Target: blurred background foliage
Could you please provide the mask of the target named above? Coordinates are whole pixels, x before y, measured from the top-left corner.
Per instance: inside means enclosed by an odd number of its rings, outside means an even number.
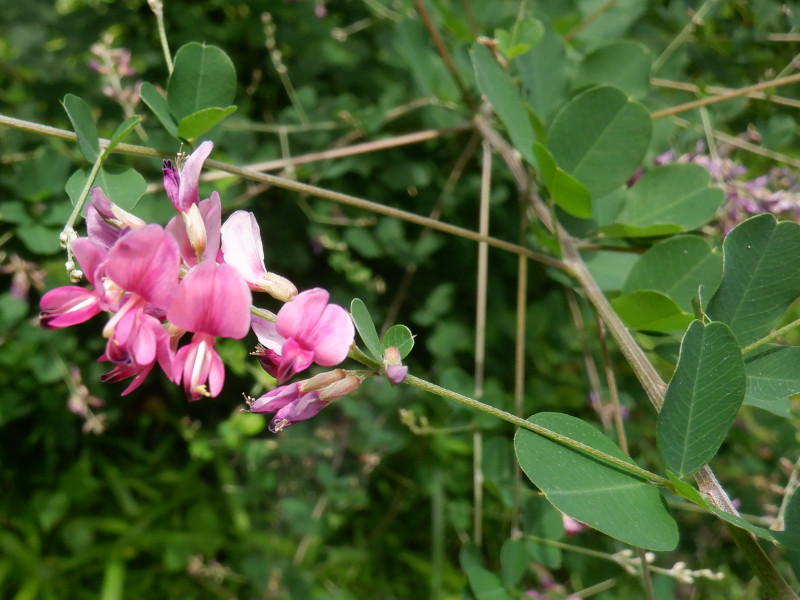
[[[509,546],[510,515],[514,508],[511,429],[438,398],[375,380],[314,418],[276,436],[267,433],[263,417],[242,412],[242,395],[262,392],[267,378],[248,354],[255,339],[219,344],[229,375],[221,397],[188,405],[180,390],[155,373],[135,394],[119,397],[124,386],[100,384],[103,342],[97,320],[65,331],[43,332],[35,323],[41,291],[67,282],[57,236],[70,210],[63,183],[82,161],[73,143],[0,128],[0,235],[4,290],[0,298],[0,595],[4,598],[470,598],[462,562],[479,559],[515,590],[540,589],[548,577],[573,591],[616,577],[615,586],[594,598],[640,598],[640,582],[612,563],[532,542]],[[249,2],[167,0],[164,11],[171,50],[193,40],[220,46],[233,58],[238,77],[237,112],[211,133],[217,159],[245,166],[425,130],[468,125],[470,115],[410,0],[253,1]],[[379,324],[406,323],[418,337],[410,371],[467,395],[473,394],[476,244],[398,221],[258,184],[228,178],[202,184],[201,197],[219,189],[225,212],[244,207],[258,215],[269,268],[290,277],[300,289],[324,285],[343,306],[356,296],[363,298]],[[473,97],[478,99],[467,51],[475,37],[511,28],[520,14],[543,21],[553,50],[539,107],[554,110],[581,84],[579,65],[591,51],[613,40],[634,40],[658,58],[701,10],[702,19],[657,71],[658,78],[698,87],[742,87],[780,74],[800,50],[800,3],[773,0],[712,2],[617,0],[451,2],[427,0],[427,7]],[[101,135],[107,137],[126,116],[119,103],[103,94],[104,78],[90,68],[91,46],[109,35],[111,46],[129,48],[136,73],[124,83],[132,87],[139,78],[166,87],[167,73],[152,12],[144,1],[77,0],[0,2],[0,109],[6,115],[70,130],[60,101],[67,92],[79,95],[94,108]],[[468,127],[419,143],[286,167],[281,174],[472,229],[477,228],[481,146]],[[579,307],[585,335],[578,334],[561,283],[544,269],[533,265],[529,276],[525,414],[556,409],[600,423],[590,401],[583,353],[600,357],[593,316]],[[759,514],[779,500],[780,457],[795,459],[793,422],[747,408],[726,444],[727,462],[715,466],[744,511]],[[717,521],[684,513],[681,547],[657,560],[667,568],[679,560],[728,573],[725,580],[684,585],[656,575],[657,598],[755,598],[747,568]],[[516,257],[490,250],[485,401],[506,410],[513,407]],[[762,147],[794,160],[797,135],[796,107],[767,100],[725,102],[708,109],[714,128],[733,136],[756,130]],[[634,378],[618,360],[634,455],[645,465],[659,463],[652,441],[653,417]],[[520,217],[512,179],[497,167],[491,195],[491,235],[515,242],[520,238]],[[671,148],[685,153],[703,136],[699,112],[657,121],[649,158]],[[133,165],[152,185],[133,212],[164,224],[173,211],[162,190],[159,161],[113,155],[111,163]],[[555,540],[565,540],[559,514],[529,487],[522,498],[524,533]],[[479,549],[473,539],[473,432],[482,430],[483,538]],[[651,111],[693,100],[697,93],[653,84],[640,98]],[[127,140],[170,152],[180,150],[141,103],[145,138]],[[615,553],[623,546],[599,534],[586,531],[570,542]],[[774,159],[736,150],[754,177],[774,165]],[[778,95],[795,98],[797,87],[786,87]]]

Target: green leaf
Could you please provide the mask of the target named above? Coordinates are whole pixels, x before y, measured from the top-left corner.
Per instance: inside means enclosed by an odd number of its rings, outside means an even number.
[[[522,85],[523,95],[537,115],[546,120],[562,102],[566,89],[568,67],[566,63],[565,48],[562,37],[551,28],[547,27],[539,44],[532,50],[518,57],[513,64],[518,70]]]
[[[77,141],[78,147],[82,155],[91,163],[96,162],[100,155],[99,138],[95,122],[88,104],[79,97],[72,94],[67,94],[63,100],[63,105],[72,124],[77,137]]]
[[[661,292],[671,298],[685,312],[693,312],[692,299],[697,295],[699,286],[703,285],[705,294],[710,295],[717,289],[722,278],[722,253],[714,252],[702,238],[693,236],[678,236],[658,242],[645,252],[631,270],[623,288],[623,293],[630,293],[639,290],[652,290]]]
[[[680,480],[668,470],[667,475],[673,484],[676,492],[698,505],[705,508],[727,522],[751,533],[756,536],[794,550],[800,550],[800,534],[795,530],[790,530],[788,520],[786,531],[775,531],[755,525],[738,516],[723,511],[706,502],[697,490],[687,483]]]
[[[495,37],[498,42],[498,49],[506,59],[510,61],[519,56],[529,51],[537,45],[543,36],[544,28],[541,22],[534,18],[528,18],[523,20],[516,22],[511,32],[499,29],[495,31]]]
[[[466,574],[469,581],[470,587],[477,600],[511,600],[511,598],[505,590],[499,577],[493,573],[479,566],[474,566],[466,570]]]
[[[106,565],[100,597],[101,600],[121,600],[123,597],[125,577],[125,565],[122,559],[116,556],[109,559]]]
[[[377,361],[383,362],[383,355],[380,340],[375,326],[367,308],[363,301],[358,298],[354,298],[351,303],[351,315],[357,330],[368,350]]]
[[[104,165],[98,172],[93,184],[100,186],[110,200],[125,210],[132,210],[145,191],[147,185],[144,177],[132,168],[118,165]],[[90,169],[82,169],[74,173],[67,182],[65,188],[74,206],[83,189],[90,173]]]
[[[725,239],[723,246],[724,269],[722,283],[709,302],[707,313],[712,319],[726,322],[733,331],[741,345],[745,346],[764,336],[779,323],[789,306],[800,294],[800,224],[786,221],[778,223],[772,214],[764,214],[746,220],[733,229]]]
[[[406,357],[410,352],[414,345],[414,337],[409,328],[404,325],[394,325],[385,334],[381,342],[381,348],[384,350],[391,346],[396,346],[400,354],[401,359]]]
[[[540,143],[534,142],[533,151],[539,166],[543,181],[554,203],[573,216],[586,219],[592,217],[592,208],[591,199],[588,189],[576,179],[557,166],[548,150]]]
[[[600,86],[588,90],[575,96],[556,114],[548,132],[547,146],[558,165],[585,185],[594,199],[609,193],[626,182],[634,173],[641,163],[649,143],[651,132],[651,120],[648,110],[640,104],[630,101],[625,94],[616,88]]]
[[[688,231],[698,228],[711,220],[725,199],[724,191],[716,187],[710,187],[711,178],[709,171],[700,165],[690,164],[671,164],[655,168],[648,172],[628,190],[625,204],[617,217],[616,222],[627,227],[623,232],[628,237],[653,235],[653,231],[660,232],[655,226],[669,226],[665,232],[681,231]],[[617,235],[616,230],[612,227],[602,230],[609,235]]]
[[[637,42],[624,40],[612,42],[594,50],[585,56],[579,66],[573,82],[573,88],[579,88],[597,84],[607,84],[618,88],[630,96],[637,98],[642,98],[648,94],[650,87],[650,73],[652,58],[651,53],[647,47]]]
[[[667,511],[665,503],[657,488],[645,481],[599,461],[581,452],[574,450],[524,429],[519,429],[515,436],[515,445],[518,461],[523,471],[557,509],[582,522],[610,536],[632,545],[654,550],[673,550],[678,542],[677,524]],[[529,421],[630,463],[636,464],[601,432],[578,418],[558,413],[540,413],[529,418]]]
[[[141,121],[141,116],[134,115],[124,120],[117,128],[112,135],[110,139],[109,144],[103,154],[104,159],[112,152],[114,148],[126,138]]]
[[[60,229],[51,228],[38,224],[33,224],[19,226],[16,230],[16,234],[29,250],[35,254],[46,255],[58,253],[62,250],[59,239]]]
[[[690,326],[683,339],[677,367],[666,392],[663,407],[657,418],[656,434],[658,447],[668,469],[682,477],[695,473],[713,458],[719,449],[733,423],[744,398],[746,383],[745,365],[736,338],[728,326],[719,322],[713,322],[706,326],[696,320]]]
[[[800,347],[792,346],[772,345],[765,346],[746,356],[745,363],[747,378],[747,385],[745,403],[776,401],[800,393]]]
[[[786,508],[784,516],[785,529],[788,534],[800,535],[800,487],[797,487],[792,493]],[[788,557],[793,571],[796,578],[800,573],[800,552],[796,549],[788,552]]]
[[[172,117],[167,100],[158,91],[153,85],[148,82],[144,82],[140,88],[140,96],[142,100],[150,109],[171,136],[178,138],[178,128],[174,118]]]
[[[237,106],[229,106],[225,108],[218,108],[214,107],[204,109],[187,116],[180,120],[178,127],[178,136],[191,142],[214,127],[232,113],[236,111]]]
[[[500,554],[501,571],[503,584],[510,587],[516,586],[528,569],[528,554],[525,547],[525,542],[521,539],[509,539],[503,544]]]
[[[625,324],[630,329],[645,331],[659,332],[682,331],[693,321],[693,315],[682,311],[672,299],[660,292],[651,290],[640,290],[611,299],[612,306]]]
[[[488,100],[508,131],[512,144],[529,163],[535,166],[536,164],[532,149],[535,139],[533,127],[521,98],[520,93],[514,86],[510,77],[501,67],[488,49],[481,44],[475,43],[470,51],[479,89]]]
[[[629,252],[602,250],[580,252],[584,262],[597,283],[603,291],[621,290],[632,268],[639,259],[639,255]]]
[[[225,52],[216,46],[203,45],[193,41],[181,47],[176,54],[173,71],[169,81],[167,92],[167,101],[171,115],[179,122],[186,117],[204,109],[215,107],[221,108],[230,106],[235,96],[236,88],[236,74],[234,64]]]

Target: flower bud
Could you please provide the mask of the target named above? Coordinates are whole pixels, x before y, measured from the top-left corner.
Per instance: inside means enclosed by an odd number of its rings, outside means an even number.
[[[334,383],[343,379],[347,376],[347,372],[343,369],[336,369],[318,374],[305,381],[300,383],[300,388],[301,392],[305,393],[316,390],[320,390]]]
[[[202,260],[203,255],[206,247],[207,239],[206,228],[198,204],[192,204],[186,212],[181,212],[188,238],[198,260]]]
[[[347,375],[347,376],[331,384],[320,390],[319,394],[319,398],[325,405],[341,398],[359,387],[362,380],[361,377],[354,375]]]
[[[293,299],[298,293],[296,286],[289,280],[275,273],[266,271],[256,283],[256,285],[276,299],[283,302],[287,302]]]
[[[390,346],[384,350],[383,362],[388,380],[394,385],[401,383],[405,378],[408,371],[408,366],[402,366],[400,354],[398,348],[394,346]]]

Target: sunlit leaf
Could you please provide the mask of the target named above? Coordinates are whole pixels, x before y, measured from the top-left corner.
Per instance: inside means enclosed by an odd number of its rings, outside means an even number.
[[[78,147],[81,153],[90,163],[94,163],[100,156],[99,138],[95,122],[88,104],[79,97],[72,94],[67,94],[63,100],[63,104],[76,134]]]
[[[615,310],[627,327],[636,330],[659,332],[682,331],[690,324],[693,318],[691,314],[683,312],[680,308],[672,299],[660,292],[649,290],[640,290],[611,299],[611,303]]]
[[[351,313],[355,326],[367,349],[377,361],[382,362],[383,354],[381,348],[381,343],[373,321],[365,304],[360,298],[354,298],[351,303]]]
[[[179,122],[188,116],[208,108],[225,108],[231,105],[236,93],[236,72],[233,62],[223,50],[215,46],[191,42],[181,47],[175,55],[174,68],[167,88],[167,101],[171,115]]]

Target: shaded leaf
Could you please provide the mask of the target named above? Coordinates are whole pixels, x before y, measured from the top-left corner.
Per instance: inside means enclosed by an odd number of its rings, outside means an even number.
[[[668,469],[681,477],[693,474],[705,465],[718,451],[735,419],[744,397],[746,382],[745,366],[737,340],[727,325],[715,321],[706,326],[696,320],[690,326],[683,339],[676,369],[666,392],[662,409],[657,418],[656,434],[658,447]]]
[[[519,92],[513,84],[510,77],[501,67],[488,49],[481,44],[475,43],[471,49],[472,60],[479,89],[486,97],[496,113],[506,127],[513,145],[530,164],[536,165],[533,153],[534,131],[526,109],[523,103]]]
[[[523,94],[529,104],[542,119],[547,119],[551,114],[561,103],[566,92],[567,70],[564,42],[561,36],[554,32],[552,28],[547,27],[539,44],[532,50],[518,57],[513,64],[518,70],[522,85]]]
[[[674,300],[684,312],[693,312],[692,299],[697,295],[699,286],[703,285],[705,294],[710,295],[717,289],[722,277],[722,253],[713,252],[703,238],[692,236],[678,236],[658,242],[645,252],[631,270],[622,291],[627,294],[637,290],[653,290],[661,292]]]
[[[553,201],[566,212],[576,217],[587,219],[592,216],[592,207],[590,194],[586,187],[562,169],[558,167],[547,149],[536,141],[533,145],[533,151],[539,166],[542,179]]]
[[[383,359],[380,340],[375,326],[367,308],[363,301],[358,298],[354,298],[351,303],[351,315],[358,332],[368,350],[377,361],[382,362]]]
[[[620,40],[605,45],[592,51],[585,56],[579,66],[573,82],[573,87],[578,88],[596,84],[607,84],[618,88],[627,94],[635,98],[640,98],[646,96],[650,87],[650,72],[652,60],[652,55],[649,49],[640,43],[627,40]]]
[[[555,507],[572,517],[610,536],[630,544],[654,550],[672,550],[678,543],[677,525],[668,512],[659,491],[651,484],[599,461],[581,452],[574,450],[524,429],[519,429],[515,436],[515,446],[518,460],[522,469],[535,485],[540,488]],[[558,413],[540,413],[529,418],[529,421],[630,463],[636,464],[601,432],[578,418]]]
[[[778,223],[772,214],[764,214],[746,220],[733,229],[725,239],[723,246],[724,269],[722,283],[708,304],[707,313],[711,318],[728,324],[742,346],[746,346],[767,334],[777,325],[790,305],[800,293],[800,228],[797,223],[785,221]]]
[[[63,100],[63,105],[72,124],[77,137],[77,145],[82,155],[91,163],[96,162],[100,155],[99,138],[95,122],[88,104],[79,97],[72,94],[66,94]]]
[[[585,185],[594,199],[607,194],[625,183],[634,173],[641,163],[649,143],[651,132],[651,121],[648,110],[640,104],[630,101],[624,93],[614,87],[600,86],[585,91],[572,98],[555,116],[548,132],[547,146],[558,165]]]
[[[648,172],[628,190],[625,204],[616,219],[616,223],[627,227],[621,229],[612,227],[602,229],[609,235],[623,235],[627,237],[659,235],[679,231],[688,231],[698,228],[712,219],[724,200],[724,192],[716,187],[710,187],[711,178],[709,171],[700,165],[688,164],[671,164],[655,168]]]
[[[479,566],[474,566],[465,570],[469,581],[470,587],[477,600],[511,600],[511,598],[505,590],[499,577],[493,573]]]
[[[746,403],[766,403],[786,398],[800,392],[800,347],[793,346],[768,345],[746,356],[745,365],[747,376]]]
[[[138,201],[144,193],[147,185],[144,177],[132,168],[118,165],[104,165],[98,172],[93,183],[101,187],[109,199],[122,208],[129,211],[133,209]],[[65,188],[73,204],[77,201],[86,183],[91,170],[87,168],[75,172],[68,180]]]
[[[154,86],[148,82],[144,82],[140,88],[140,96],[142,100],[159,120],[169,134],[178,139],[178,129],[175,120],[170,113],[169,106],[166,98],[162,96]]]

